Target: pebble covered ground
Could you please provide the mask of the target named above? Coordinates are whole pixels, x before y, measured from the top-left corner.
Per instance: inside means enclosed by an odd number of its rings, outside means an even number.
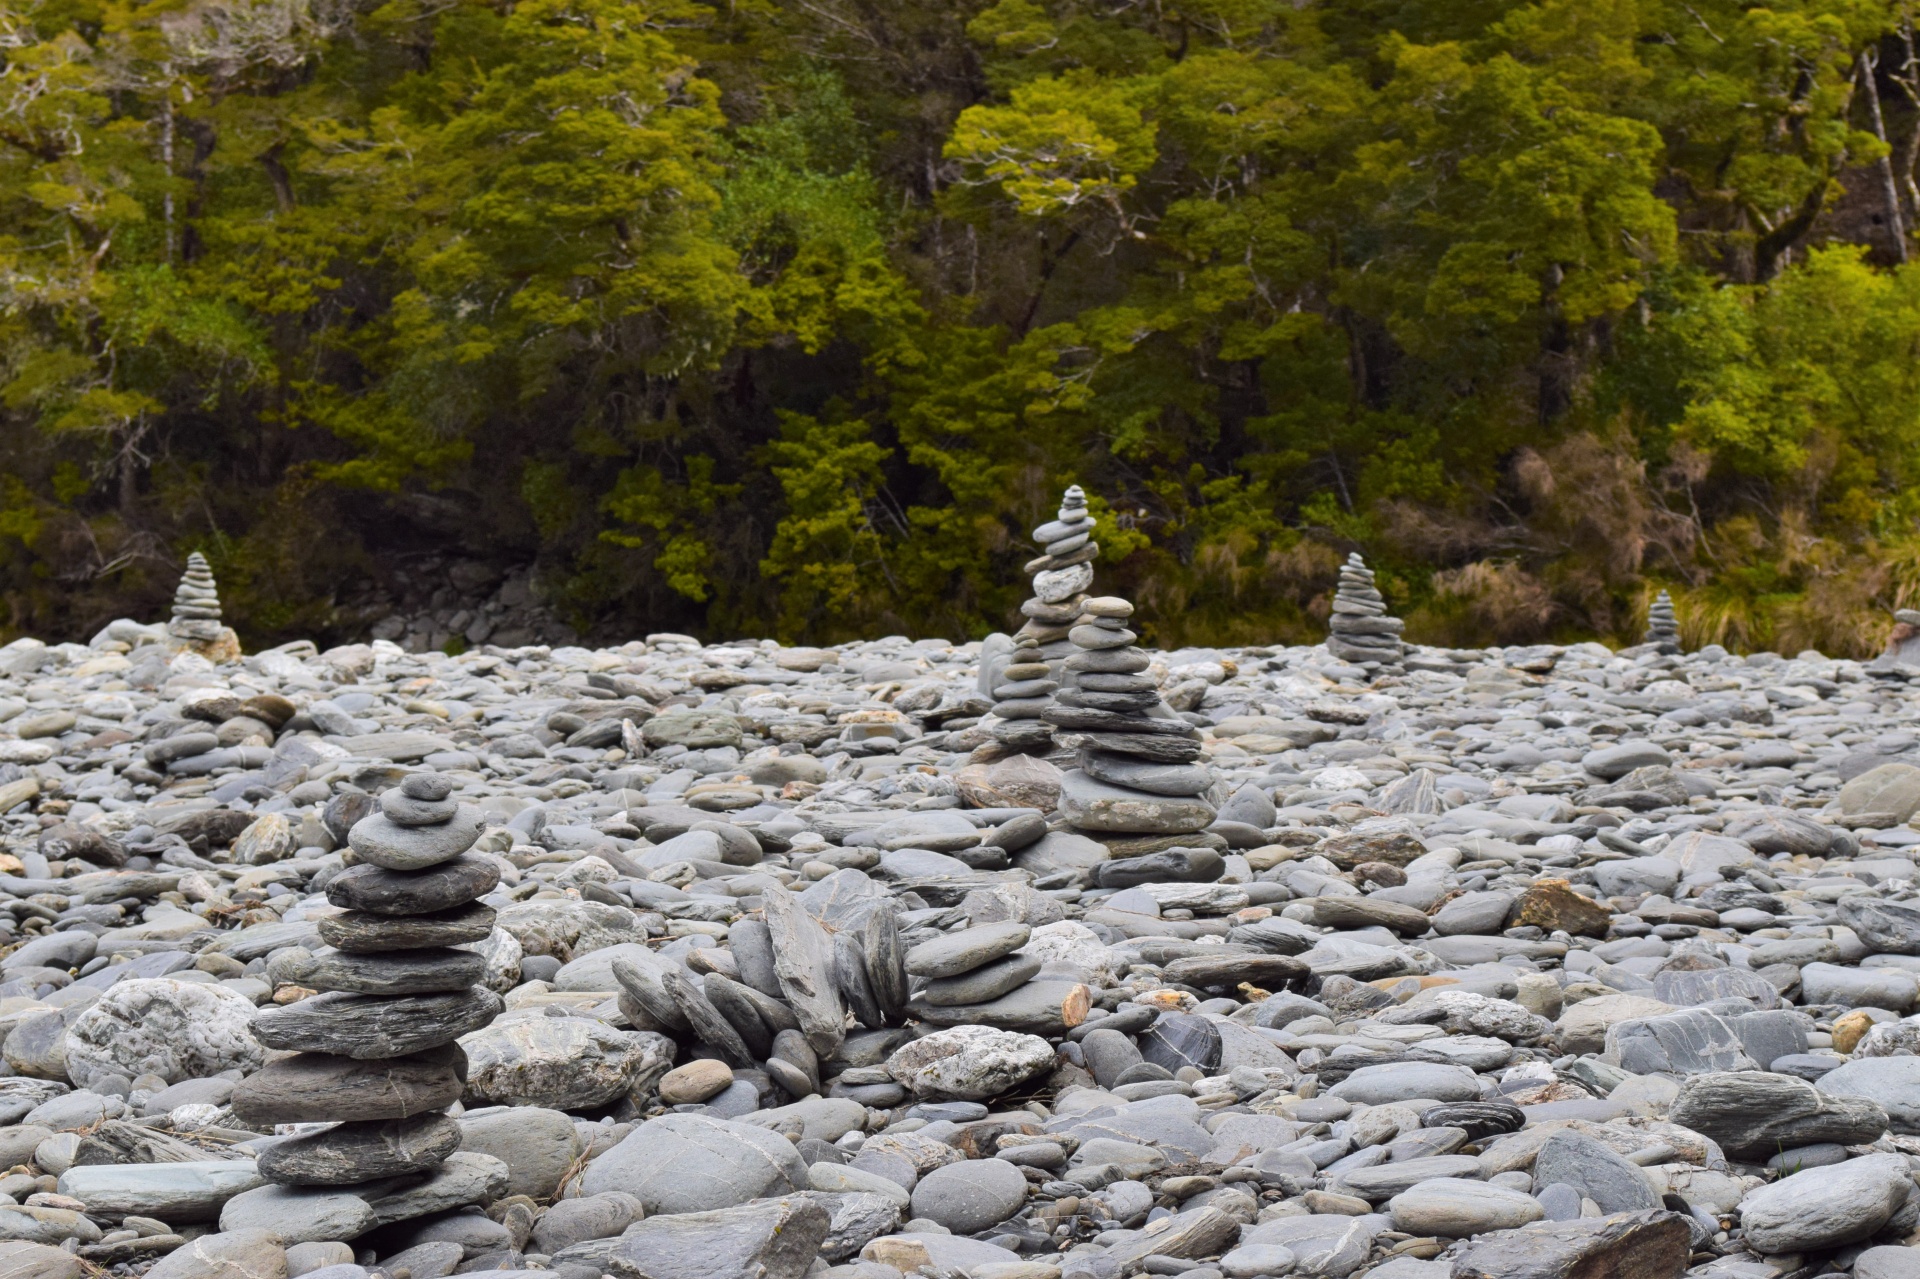
[[[1366,669],[1315,647],[1154,653],[1126,648],[1117,619],[1079,640],[1111,658],[1113,706],[1155,690],[1208,789],[1156,806],[1077,780],[1072,731],[1028,734],[1029,755],[996,740],[981,645],[890,638],[822,650],[656,636],[620,646],[409,653],[386,641],[320,651],[303,642],[216,664],[152,628],[117,622],[88,645],[18,641],[0,650],[0,1277],[150,1276],[154,1279],[424,1279],[471,1272],[630,1279],[1278,1277],[1919,1276],[1920,918],[1913,853],[1920,845],[1920,672],[1901,664],[1639,648],[1405,649]],[[1083,694],[1066,724],[1115,714]],[[1129,814],[1126,831],[1096,830],[1103,804]]]

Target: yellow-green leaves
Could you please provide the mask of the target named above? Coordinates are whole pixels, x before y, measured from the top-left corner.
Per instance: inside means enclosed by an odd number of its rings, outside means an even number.
[[[1019,85],[1006,106],[975,106],[962,113],[944,150],[948,157],[960,163],[973,181],[997,186],[1022,215],[1037,218],[1105,216],[1126,224],[1131,218],[1125,198],[1154,159],[1154,128],[1137,102],[1137,90],[1083,72]]]

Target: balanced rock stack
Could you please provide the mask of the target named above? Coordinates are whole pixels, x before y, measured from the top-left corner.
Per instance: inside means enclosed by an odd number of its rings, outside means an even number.
[[[214,661],[237,660],[240,655],[238,638],[231,629],[223,626],[217,587],[208,562],[202,553],[195,551],[189,555],[186,569],[177,588],[166,633],[173,648],[191,650]]]
[[[1658,594],[1649,609],[1648,624],[1644,639],[1645,643],[1656,646],[1663,653],[1678,653],[1680,649],[1680,633],[1670,593],[1663,588]]]
[[[996,703],[993,736],[1004,748],[1027,753],[1044,753],[1052,747],[1051,729],[1040,717],[1060,684],[1058,662],[1070,652],[1069,636],[1093,579],[1092,563],[1100,548],[1092,539],[1093,520],[1087,509],[1084,491],[1077,485],[1067,488],[1055,520],[1033,530],[1033,537],[1046,553],[1025,565],[1033,577],[1033,595],[1021,608],[1027,620],[1013,638],[1013,651],[991,690]]]
[[[1044,965],[1041,957],[1023,952],[1033,934],[1027,923],[1016,920],[979,924],[921,942],[905,954],[904,966],[917,988],[907,1011],[929,1026],[1021,1032],[1025,1034],[1060,1034],[1085,1020],[1089,1010],[1089,989],[1072,979],[1039,979]],[[1003,1039],[998,1045],[1037,1059],[1023,1071],[1030,1075],[1042,1065],[1051,1066],[1052,1050],[1042,1044],[1019,1045]],[[945,1095],[978,1098],[1004,1090],[1004,1081],[989,1090],[963,1091],[952,1087],[949,1080]]]
[[[1024,631],[1014,639],[1014,647],[993,691],[997,721],[992,728],[992,735],[1001,746],[1013,752],[1043,754],[1052,749],[1052,728],[1040,717],[1059,685],[1037,639]]]
[[[459,946],[488,938],[496,912],[475,900],[498,884],[499,870],[485,858],[467,855],[484,826],[481,810],[454,802],[448,778],[417,772],[382,794],[379,809],[353,824],[348,837],[358,862],[326,884],[327,899],[344,912],[318,919],[319,934],[331,949],[276,954],[269,971],[274,980],[322,992],[257,1016],[252,1033],[265,1046],[296,1053],[271,1062],[237,1086],[230,1101],[237,1116],[255,1125],[337,1122],[331,1128],[293,1136],[260,1153],[257,1169],[265,1179],[287,1186],[342,1186],[434,1170],[460,1149],[461,1129],[443,1111],[463,1096],[467,1059],[455,1040],[490,1023],[504,1007],[499,996],[482,985],[484,957]]]
[[[1376,585],[1374,575],[1358,553],[1351,553],[1341,569],[1332,608],[1326,647],[1333,656],[1352,663],[1396,666],[1402,661],[1404,649],[1400,637],[1405,623],[1388,615],[1384,601]]]
[[[1083,621],[1070,631],[1077,651],[1063,663],[1074,685],[1060,692],[1044,717],[1058,729],[1074,733],[1079,766],[1063,775],[1060,808],[1074,828],[1114,844],[1114,837],[1149,837],[1119,839],[1115,853],[1147,852],[1182,842],[1168,837],[1201,832],[1215,820],[1217,810],[1205,796],[1213,781],[1211,770],[1199,761],[1202,751],[1197,730],[1166,707],[1148,670],[1149,659],[1135,647],[1136,635],[1127,627],[1133,604],[1113,596],[1085,600]]]

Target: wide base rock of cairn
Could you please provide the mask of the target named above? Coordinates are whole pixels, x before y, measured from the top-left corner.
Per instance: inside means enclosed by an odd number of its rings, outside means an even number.
[[[189,555],[186,569],[177,588],[167,629],[169,647],[191,651],[212,661],[237,661],[242,654],[237,634],[223,624],[216,584],[208,562],[202,553],[195,551]]]
[[[462,1097],[468,1070],[458,1038],[489,1024],[502,1010],[502,998],[483,985],[483,955],[457,947],[489,937],[496,912],[475,900],[496,887],[500,870],[487,859],[466,855],[484,827],[480,810],[455,803],[446,777],[418,772],[382,794],[379,810],[353,824],[348,839],[359,861],[326,884],[327,900],[344,912],[318,919],[324,950],[297,948],[275,956],[272,977],[321,992],[257,1016],[252,1033],[266,1047],[295,1053],[273,1061],[235,1087],[230,1103],[239,1118],[256,1125],[329,1123],[333,1126],[295,1135],[261,1152],[257,1171],[272,1184],[251,1195],[285,1194],[275,1187],[339,1187],[435,1171],[460,1149],[461,1128],[443,1111]],[[453,1171],[482,1189],[496,1179],[478,1164]]]
[[[1658,594],[1649,609],[1648,624],[1643,643],[1655,646],[1661,653],[1674,654],[1681,652],[1680,633],[1670,593],[1663,589]]]
[[[991,687],[997,721],[990,731],[1005,750],[1043,755],[1053,748],[1052,728],[1040,717],[1060,685],[1058,664],[1070,649],[1068,636],[1079,615],[1093,578],[1092,562],[1100,549],[1091,537],[1093,522],[1082,490],[1078,485],[1067,488],[1055,520],[1033,530],[1033,538],[1046,552],[1025,566],[1033,576],[1033,595],[1021,608],[1027,620],[1013,638],[1013,648]]]
[[[1342,568],[1333,602],[1326,648],[1335,657],[1360,665],[1398,666],[1404,658],[1404,647],[1400,637],[1405,625],[1401,620],[1388,615],[1384,601],[1377,588],[1374,575],[1357,553],[1352,553]]]
[[[1213,781],[1211,770],[1199,760],[1202,752],[1198,731],[1164,706],[1153,678],[1146,673],[1150,660],[1135,647],[1136,636],[1126,625],[1134,607],[1123,598],[1105,597],[1085,600],[1083,621],[1070,631],[1076,652],[1064,661],[1075,685],[1059,693],[1044,717],[1058,730],[1073,733],[1078,747],[1078,767],[1063,774],[1060,809],[1076,830],[1120,846],[1116,851],[1142,852],[1183,842],[1175,838],[1204,831],[1216,818],[1216,806],[1205,796]]]

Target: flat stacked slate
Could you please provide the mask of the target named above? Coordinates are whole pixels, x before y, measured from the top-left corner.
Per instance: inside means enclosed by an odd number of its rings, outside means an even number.
[[[272,976],[321,992],[290,1005],[264,1011],[253,1021],[253,1036],[265,1046],[297,1054],[270,1062],[235,1088],[230,1104],[243,1121],[258,1125],[339,1121],[333,1127],[282,1141],[259,1154],[259,1173],[269,1181],[296,1186],[351,1185],[435,1168],[461,1147],[460,1128],[444,1111],[463,1095],[467,1060],[455,1040],[490,1023],[504,1007],[501,998],[483,985],[484,957],[459,946],[488,938],[496,912],[476,901],[499,883],[497,866],[467,853],[485,827],[481,810],[453,801],[451,781],[439,774],[413,773],[381,795],[379,810],[354,823],[347,838],[359,861],[326,884],[327,900],[344,911],[317,921],[324,950],[295,949],[274,957]]]
[[[1060,809],[1075,828],[1096,838],[1185,835],[1202,831],[1214,821],[1217,809],[1205,795],[1214,782],[1210,767],[1199,762],[1202,752],[1199,732],[1164,705],[1154,678],[1146,673],[1150,659],[1135,646],[1136,634],[1126,627],[1134,606],[1118,596],[1086,599],[1081,623],[1071,628],[1070,637],[1077,651],[1063,662],[1074,686],[1060,692],[1043,716],[1057,729],[1074,734],[1079,766],[1063,774]]]
[[[236,660],[240,654],[237,637],[231,629],[224,626],[217,588],[209,563],[201,552],[196,551],[189,554],[186,569],[177,588],[167,629],[170,645],[177,649],[189,649],[215,660]]]
[[[1662,588],[1649,608],[1648,625],[1643,642],[1657,647],[1660,652],[1673,654],[1681,651],[1679,629],[1670,593]]]
[[[1077,485],[1067,488],[1055,520],[1033,530],[1033,538],[1046,552],[1025,566],[1033,578],[1033,596],[1021,606],[1026,621],[1013,638],[1013,650],[990,691],[995,699],[993,737],[1003,747],[1014,752],[1044,754],[1052,748],[1052,728],[1040,717],[1061,684],[1058,664],[1072,649],[1068,638],[1093,579],[1092,563],[1100,548],[1092,539],[1093,520],[1087,508],[1084,491]]]
[[[1360,665],[1398,666],[1404,658],[1404,647],[1400,638],[1405,623],[1388,615],[1384,601],[1376,586],[1374,575],[1358,553],[1351,553],[1341,570],[1332,608],[1327,649],[1335,657]]]

